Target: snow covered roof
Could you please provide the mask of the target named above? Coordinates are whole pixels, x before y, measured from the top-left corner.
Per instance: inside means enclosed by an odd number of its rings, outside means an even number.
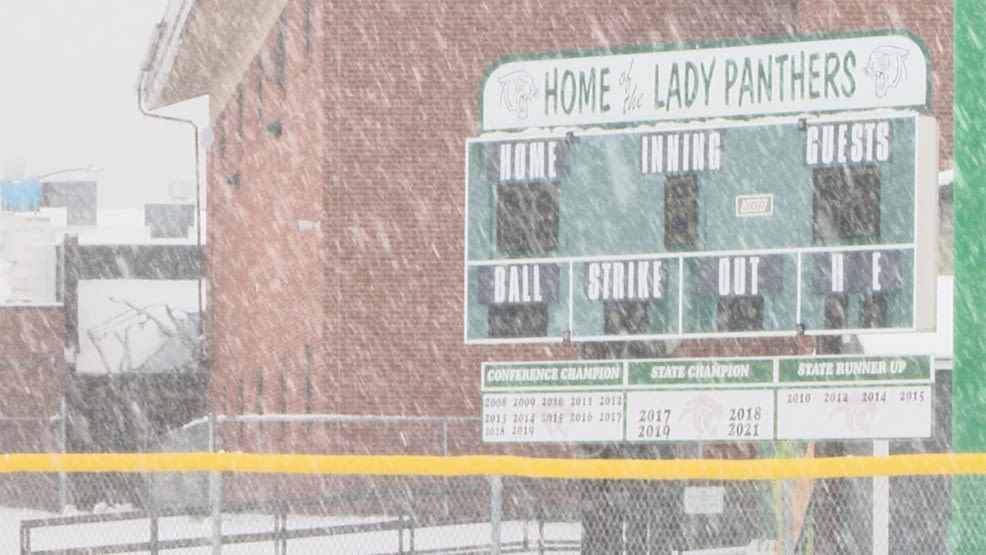
[[[270,0],[262,3],[249,0],[170,0],[165,14],[153,31],[139,78],[139,85],[142,103],[147,109],[154,109],[208,94],[225,98],[255,55],[286,4],[286,0]]]

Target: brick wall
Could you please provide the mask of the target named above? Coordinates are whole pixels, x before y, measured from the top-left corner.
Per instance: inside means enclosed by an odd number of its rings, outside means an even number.
[[[315,42],[321,31],[304,0],[290,2],[214,124],[215,136],[208,162],[208,204],[210,212],[207,263],[209,311],[207,325],[211,364],[210,394],[213,411],[229,414],[267,412],[328,411],[321,390],[324,384],[306,381],[306,376],[324,377],[323,330],[325,294],[326,235],[324,225],[325,171],[323,135],[324,53]],[[310,2],[319,11],[318,2]]]
[[[0,400],[0,417],[8,417],[45,419],[58,415],[64,380],[64,316],[61,306],[42,307],[36,306],[5,306],[0,309]],[[0,422],[0,449],[4,452],[57,452],[55,435],[56,423],[40,421]]]
[[[478,416],[480,363],[487,360],[575,359],[579,354],[573,345],[465,346],[463,342],[464,141],[478,132],[478,89],[487,67],[505,54],[782,35],[796,28],[800,32],[849,30],[847,17],[833,13],[838,2],[805,5],[787,0],[633,3],[616,1],[538,2],[357,3],[327,0],[292,0],[215,124],[216,134],[209,161],[209,323],[213,408],[228,414],[283,411],[357,414]],[[951,47],[948,13],[921,15],[918,2],[898,2],[899,10],[868,8],[857,28],[887,27],[899,22],[918,31],[933,50],[936,88],[950,88],[950,65],[939,61]],[[238,436],[239,448],[282,447],[274,427]],[[298,436],[305,448],[325,451],[336,431]],[[281,88],[277,60],[282,38],[287,53]],[[297,220],[319,221],[318,230],[298,231]],[[947,120],[943,96],[934,94],[938,115]],[[478,437],[459,445],[465,451],[478,451]],[[942,121],[942,134],[950,137],[950,128]]]
[[[478,132],[478,92],[484,72],[496,60],[509,54],[780,34],[786,32],[788,2],[670,2],[659,8],[650,3],[594,2],[538,2],[430,3],[426,5],[331,3],[326,48],[337,62],[334,68],[339,90],[330,92],[327,135],[330,196],[327,228],[339,238],[330,247],[329,281],[327,339],[330,350],[327,371],[338,386],[333,404],[339,412],[479,414],[479,366],[484,360],[522,360],[578,357],[570,346],[463,347],[463,274],[464,141]]]
[[[312,2],[314,13],[306,13],[307,1],[291,1],[218,120],[210,161],[210,332],[214,407],[224,412],[316,412],[401,415],[479,415],[479,365],[484,360],[575,358],[573,346],[464,347],[462,338],[464,162],[463,142],[477,132],[479,82],[488,66],[501,56],[521,52],[780,34],[787,30],[787,2],[763,2],[738,8],[734,2],[686,3],[663,9],[612,2],[548,5],[507,2],[428,4]],[[241,448],[270,447],[280,429],[271,427],[236,436]],[[274,74],[282,32],[287,53],[283,89]],[[321,229],[299,233],[296,220],[319,220]],[[304,31],[309,17],[318,22],[310,36]],[[281,137],[275,137],[268,124],[281,122]],[[336,434],[315,432],[317,444]]]

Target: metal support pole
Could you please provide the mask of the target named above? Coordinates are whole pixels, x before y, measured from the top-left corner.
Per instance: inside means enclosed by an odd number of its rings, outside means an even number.
[[[872,555],[887,555],[889,551],[889,476],[875,476],[873,480],[872,505]],[[873,445],[873,456],[889,456],[889,442],[885,440],[876,440]]]
[[[491,555],[500,555],[501,551],[502,531],[502,478],[499,476],[490,476],[491,496]]]
[[[793,555],[795,547],[793,536],[793,515],[794,509],[793,502],[793,482],[789,480],[785,480],[781,482],[782,494],[781,493],[782,531],[781,537],[783,542],[782,554],[786,555]]]
[[[442,417],[442,430],[443,452],[444,457],[449,455],[448,442],[448,423],[447,418]]]
[[[65,454],[67,451],[67,407],[64,394],[59,403],[59,409],[57,429],[57,449],[60,454]],[[63,513],[67,504],[67,474],[63,471],[59,471],[58,475],[57,494],[57,498],[56,502],[59,513]]]
[[[149,520],[149,551],[151,555],[159,555],[159,517],[155,501],[151,499],[151,509],[148,516]]]
[[[285,555],[288,553],[287,546],[288,539],[287,534],[287,508],[283,503],[278,503],[276,508],[275,525],[275,554],[280,555]]]
[[[446,518],[450,516],[450,485],[448,477],[443,477],[443,513]],[[444,416],[441,421],[442,423],[442,434],[443,456],[448,457],[449,455],[448,442],[448,420]]]
[[[211,511],[212,529],[212,551],[213,555],[221,555],[222,551],[222,474],[216,470],[209,473],[209,499]],[[216,420],[215,415],[210,413],[209,420],[209,435],[208,439],[209,445],[209,452],[215,452],[216,448],[215,442],[216,424]]]
[[[20,555],[27,555],[31,553],[31,528],[23,525],[20,528]]]

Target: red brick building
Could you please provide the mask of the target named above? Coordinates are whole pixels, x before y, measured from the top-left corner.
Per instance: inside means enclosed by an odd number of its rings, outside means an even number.
[[[478,88],[489,65],[509,54],[904,27],[921,37],[931,51],[933,112],[938,116],[941,169],[951,168],[951,8],[949,2],[809,2],[774,0],[679,2],[616,2],[609,0],[558,2],[340,2],[332,0],[270,0],[261,7],[238,0],[176,2],[158,29],[142,81],[143,102],[153,108],[209,93],[213,141],[208,153],[207,330],[211,366],[210,395],[213,411],[230,415],[256,413],[319,413],[412,416],[479,416],[479,366],[484,361],[570,359],[580,356],[577,346],[564,343],[510,346],[463,344],[464,142],[478,133]],[[437,452],[435,436],[402,445],[395,434],[386,445],[340,445],[338,436],[292,441],[290,448],[328,452],[355,449]],[[668,355],[789,353],[789,339],[781,346],[773,342],[687,342]],[[268,449],[275,447],[258,434],[228,435],[226,449]],[[481,451],[475,427],[467,427],[453,451]]]
[[[60,411],[59,405],[64,381],[64,315],[60,306],[12,306],[0,309],[0,397],[4,400],[0,414],[0,438],[4,452],[58,452],[56,424]]]
[[[65,380],[64,313],[60,305],[40,305],[20,306],[10,305],[0,309],[0,397],[3,401],[0,410],[0,450],[5,453],[55,453],[62,449],[59,419],[64,415],[61,402]],[[0,497],[7,505],[34,506],[53,506],[56,497],[57,475],[5,475],[0,480]],[[38,495],[38,492],[52,492],[51,495]]]

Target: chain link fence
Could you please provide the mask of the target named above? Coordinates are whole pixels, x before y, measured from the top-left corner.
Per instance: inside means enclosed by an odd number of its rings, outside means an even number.
[[[64,453],[65,437],[64,420],[60,414],[54,414],[50,416],[0,416],[0,453]],[[0,474],[0,506],[35,507],[55,511],[64,506],[66,498],[67,480],[65,474]]]
[[[796,493],[800,484],[788,481],[723,481],[580,480],[486,476],[477,477],[313,476],[262,474],[222,475],[222,482],[261,490],[308,489],[304,497],[263,497],[251,502],[229,503],[216,497],[217,505],[158,506],[100,505],[91,510],[56,514],[8,512],[17,516],[20,553],[555,553],[772,553],[947,553],[947,505],[914,507],[910,519],[891,507],[913,501],[901,495],[897,487],[911,488],[913,478],[890,478],[887,499],[873,499],[874,484],[881,478],[819,480]],[[216,474],[194,474],[207,486]],[[922,488],[922,495],[938,498],[940,493]],[[925,482],[925,486],[946,485],[940,480]],[[4,545],[14,545],[13,537],[3,537]],[[923,522],[911,530],[919,516]]]
[[[403,419],[379,417],[270,415],[203,419],[163,437],[158,449],[164,461],[152,471],[137,466],[123,471],[112,455],[91,455],[86,465],[66,469],[69,484],[84,478],[86,503],[77,498],[79,487],[69,487],[59,498],[59,473],[4,470],[0,478],[11,481],[0,503],[0,553],[251,553],[570,553],[739,554],[948,553],[950,473],[855,477],[812,477],[812,473],[781,479],[737,479],[734,464],[755,468],[763,461],[674,459],[674,450],[572,450],[567,457],[465,457],[454,439],[466,428],[479,428],[476,419]],[[323,452],[321,439],[339,433],[360,434],[365,442],[395,441],[390,454],[340,455],[345,468],[324,468],[319,455],[302,452]],[[295,443],[295,455],[261,455],[256,467],[209,466],[209,454],[235,458],[248,451],[238,442],[289,446],[299,438],[312,438],[307,450]],[[821,461],[807,445],[787,450],[793,465]],[[649,458],[672,465],[641,475],[636,464]],[[678,471],[700,462],[710,471],[697,478]],[[410,454],[398,431],[408,446],[427,445],[422,454]]]

